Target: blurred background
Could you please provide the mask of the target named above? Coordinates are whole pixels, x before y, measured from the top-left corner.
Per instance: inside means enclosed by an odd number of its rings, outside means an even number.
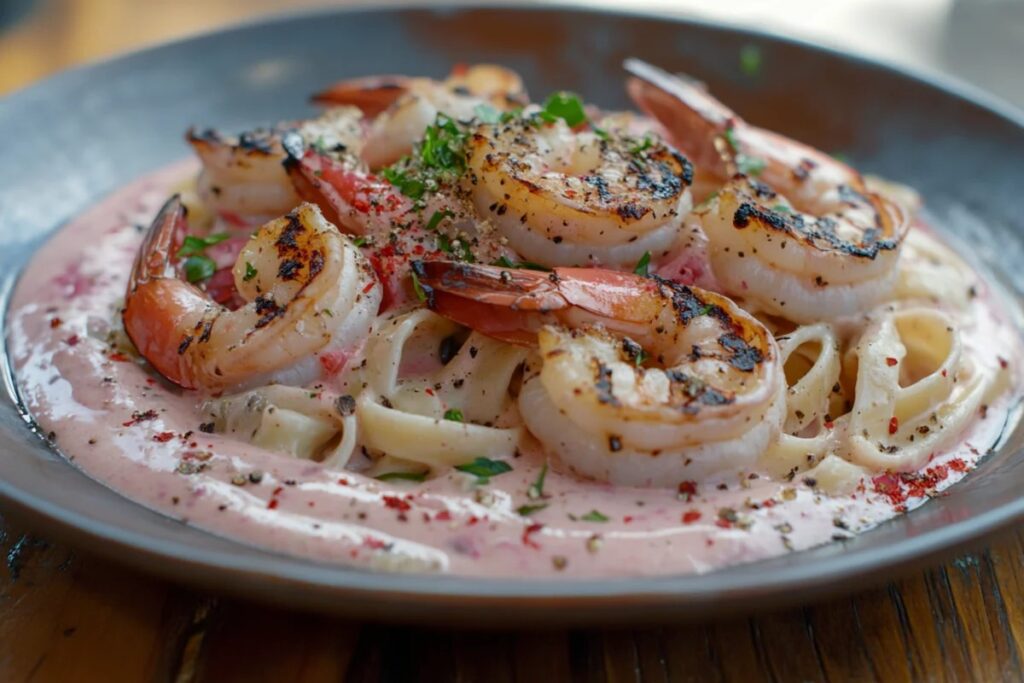
[[[954,74],[1024,108],[1024,80],[1019,73],[1024,62],[1024,0],[715,0],[561,0],[565,4],[652,9],[666,14],[698,16],[733,24],[752,26],[832,45],[906,65]],[[61,69],[149,44],[271,14],[332,5],[366,6],[378,4],[371,0],[51,0],[0,0],[0,94],[12,91]],[[405,0],[405,5],[421,5],[427,2]]]

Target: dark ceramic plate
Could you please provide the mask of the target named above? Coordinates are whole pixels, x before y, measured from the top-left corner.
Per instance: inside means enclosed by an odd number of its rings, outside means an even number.
[[[191,123],[238,127],[308,114],[307,95],[340,77],[393,72],[444,74],[454,62],[495,61],[520,70],[534,94],[569,87],[606,106],[626,106],[621,61],[631,55],[700,77],[750,119],[830,151],[843,151],[861,168],[912,184],[923,193],[936,219],[972,243],[978,256],[1011,274],[1010,287],[1023,280],[1024,219],[1019,200],[1024,168],[1024,118],[958,85],[936,82],[843,54],[779,38],[700,23],[626,14],[534,8],[530,9],[388,10],[318,13],[242,27],[160,47],[61,75],[0,101],[0,276],[11,279],[45,237],[76,213],[133,177],[187,155],[181,134]],[[273,554],[200,532],[128,502],[72,467],[31,432],[16,406],[13,400],[0,399],[0,495],[5,509],[76,544],[170,578],[286,604],[381,619],[582,622],[694,618],[804,601],[880,580],[978,540],[1024,516],[1024,430],[1010,430],[997,452],[948,496],[851,541],[702,576],[586,581],[522,580],[472,580],[456,577],[364,573]],[[764,60],[758,77],[743,75],[738,54],[749,43],[760,47]]]

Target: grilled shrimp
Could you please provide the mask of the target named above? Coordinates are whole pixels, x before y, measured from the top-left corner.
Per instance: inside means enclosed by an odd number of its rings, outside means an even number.
[[[778,433],[783,419],[785,382],[776,344],[768,329],[726,297],[664,280],[599,269],[557,268],[551,273],[434,261],[415,266],[431,309],[487,335],[513,343],[538,347],[539,367],[529,369],[517,403],[526,427],[550,453],[581,474],[617,484],[648,486],[675,486],[684,481],[718,478],[749,468]]]
[[[887,297],[896,283],[900,247],[909,227],[909,219],[894,201],[869,190],[859,172],[815,149],[749,124],[696,85],[637,60],[627,60],[626,68],[637,77],[630,80],[629,91],[639,106],[662,122],[674,143],[690,155],[701,170],[704,189],[721,184],[719,191],[693,213],[693,220],[702,227],[709,239],[711,266],[724,291],[795,322],[826,320],[866,311]]]
[[[162,208],[143,241],[129,278],[123,321],[126,332],[142,356],[165,378],[185,388],[214,392],[275,381],[301,386],[337,369],[345,352],[365,339],[378,308],[382,292],[372,269],[356,247],[320,214],[315,206],[303,203],[288,214],[261,227],[243,247],[233,269],[235,285],[245,305],[233,311],[214,303],[206,294],[178,277],[171,257],[186,229],[186,211],[176,195]]]
[[[544,125],[528,114],[498,124],[479,124],[468,140],[469,191],[478,214],[491,220],[515,251],[531,261],[547,265],[634,265],[645,252],[662,253],[669,251],[679,236],[683,219],[693,206],[689,189],[694,169],[686,158],[653,136],[640,140],[619,128],[575,130],[561,120]]]
[[[259,224],[272,217],[280,216],[296,207],[301,201],[281,163],[287,158],[281,141],[288,130],[308,143],[333,154],[338,161],[350,168],[356,163],[362,133],[359,111],[352,107],[341,107],[327,111],[319,118],[280,128],[255,130],[236,136],[225,136],[212,129],[201,131],[189,130],[186,137],[203,164],[197,187],[200,199],[230,224]]]
[[[409,153],[440,112],[454,119],[467,121],[475,117],[480,105],[487,104],[502,110],[520,107],[527,102],[521,78],[514,71],[495,65],[481,64],[456,69],[445,81],[397,76],[376,76],[341,82],[314,96],[314,101],[324,104],[357,106],[373,120],[362,151],[362,157],[373,170],[392,163]]]

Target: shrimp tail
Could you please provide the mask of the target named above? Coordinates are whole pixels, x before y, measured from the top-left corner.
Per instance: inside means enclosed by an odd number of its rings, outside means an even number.
[[[326,89],[311,96],[312,103],[328,106],[354,106],[360,109],[367,118],[374,118],[394,103],[408,88],[409,77],[394,75],[379,75],[339,81],[333,84]]]
[[[550,272],[444,261],[416,262],[411,265],[424,291],[428,306],[437,313],[500,340],[521,345],[536,344],[536,332],[546,315],[574,308],[605,318],[630,322],[643,320],[649,313],[639,293],[659,287],[655,280],[627,273],[591,268],[556,268]]]
[[[180,195],[174,194],[162,207],[147,231],[133,265],[129,278],[127,291],[129,295],[137,289],[139,285],[159,278],[175,277],[175,269],[170,260],[176,245],[181,242],[188,229],[187,218],[187,209],[181,200]]]
[[[740,120],[735,112],[711,95],[700,82],[673,74],[639,59],[629,58],[622,65],[632,76],[627,82],[627,93],[639,108],[664,126],[670,142],[690,157],[697,166],[713,169],[724,176],[727,172],[720,138]]]

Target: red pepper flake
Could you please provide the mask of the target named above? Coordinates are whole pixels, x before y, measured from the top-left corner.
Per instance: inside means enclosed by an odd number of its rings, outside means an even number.
[[[424,389],[425,393],[430,396],[434,396],[435,392],[429,387]]]
[[[532,540],[531,536],[541,530],[545,526],[540,523],[534,523],[524,528],[522,535],[522,543],[527,546],[536,549],[540,548],[539,544]]]
[[[451,515],[449,510],[441,510],[435,514],[434,519],[440,521],[451,521]]]
[[[130,361],[129,357],[122,353],[118,352],[114,352],[107,355],[110,360],[117,362],[128,362]]]
[[[830,430],[834,428],[834,421],[825,421],[823,424],[824,428],[828,429]]]
[[[382,498],[386,507],[397,510],[401,512],[408,511],[411,507],[408,502],[394,495],[386,495]]]
[[[773,499],[765,499],[761,504],[762,507],[767,508],[771,508],[775,506],[777,502]]]
[[[272,498],[268,501],[267,508],[270,509],[275,509],[277,508],[279,503],[278,499],[274,498]]]
[[[891,367],[891,366],[895,366],[898,362],[897,358],[891,357],[887,357],[886,360],[887,365]]]
[[[684,524],[691,524],[699,520],[702,515],[700,511],[696,510],[689,510],[684,512],[681,519]]]
[[[721,528],[728,529],[732,527],[732,522],[726,519],[719,518],[715,522],[716,526]]]
[[[276,496],[280,494],[285,490],[282,486],[277,486],[272,492],[272,496]]]
[[[947,377],[948,373],[947,369],[943,368],[945,369],[942,369],[941,374],[942,377]]]
[[[153,441],[161,443],[165,443],[169,441],[174,437],[174,433],[169,431],[161,432],[156,434],[152,437]]]
[[[388,547],[388,543],[385,542],[380,539],[373,537],[367,536],[362,540],[362,545],[368,548],[376,550],[380,549],[384,549]]]
[[[344,478],[340,478],[337,480],[337,484],[344,486],[348,486],[350,482],[346,479]]]
[[[623,517],[623,522],[628,524],[632,522],[634,518],[633,517],[632,515],[627,515]]]
[[[330,376],[335,374],[346,364],[348,357],[344,351],[328,351],[318,356],[319,361],[326,374]]]
[[[697,493],[697,486],[695,481],[683,481],[678,486],[678,492],[680,496],[686,496],[685,501],[690,502]]]
[[[873,478],[872,481],[875,492],[888,498],[890,503],[895,506],[901,504],[905,501],[905,495],[902,489],[898,475],[887,473]]]
[[[78,334],[74,334],[64,340],[67,345],[73,347],[78,344],[80,340]]]
[[[367,283],[364,287],[362,291],[365,295],[365,293],[369,293],[374,287],[376,283],[376,280],[371,280],[371,281]]]
[[[947,464],[950,469],[957,472],[963,472],[967,471],[968,467],[967,463],[963,459],[959,458],[954,458],[949,460]]]
[[[52,330],[58,327],[62,324],[62,320],[58,317],[54,317],[48,322]]]
[[[1006,359],[1001,356],[997,356],[998,361],[1000,366],[1002,369],[1006,369],[1008,367],[1008,363],[1007,359]]]
[[[891,435],[896,434],[899,428],[899,422],[897,417],[894,416],[890,418],[888,426],[888,433]]]

